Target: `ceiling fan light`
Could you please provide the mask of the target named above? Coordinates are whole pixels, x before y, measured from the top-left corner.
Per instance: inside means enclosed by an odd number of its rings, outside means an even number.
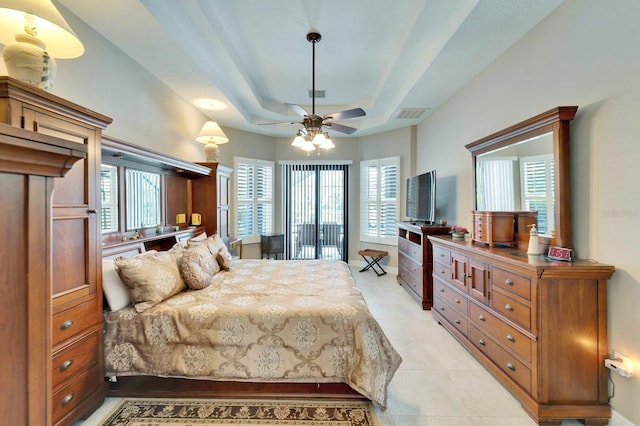
[[[323,133],[319,132],[314,137],[312,143],[315,145],[322,145],[322,144],[326,139],[325,135]]]
[[[300,148],[302,150],[308,152],[312,151],[316,149],[314,144],[310,141],[305,141]]]
[[[301,148],[305,142],[305,138],[298,132],[292,143],[292,146],[297,148]]]
[[[335,148],[335,144],[332,141],[327,135],[324,140],[320,145],[319,148],[327,150]]]

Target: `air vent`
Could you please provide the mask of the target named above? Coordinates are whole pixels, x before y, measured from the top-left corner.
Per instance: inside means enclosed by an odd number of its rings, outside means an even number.
[[[308,94],[309,98],[325,98],[326,94],[326,91],[324,90],[316,90],[315,93],[315,97],[314,95],[314,91],[310,90],[308,90]]]
[[[420,118],[423,114],[430,110],[429,108],[402,108],[396,118],[397,119],[416,119]]]

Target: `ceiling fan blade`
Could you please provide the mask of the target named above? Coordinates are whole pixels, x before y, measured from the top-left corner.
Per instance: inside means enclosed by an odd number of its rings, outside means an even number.
[[[364,116],[367,114],[362,108],[355,108],[353,109],[347,110],[330,114],[324,116],[325,119],[331,119],[336,121],[353,118]]]
[[[299,122],[268,122],[266,123],[257,123],[257,125],[270,125],[287,124],[302,124]]]
[[[347,134],[351,134],[355,132],[357,129],[352,127],[342,125],[337,123],[336,123],[331,122],[323,124],[328,127],[329,127],[333,130],[343,133]]]
[[[308,116],[309,114],[303,108],[296,104],[286,103],[284,104],[288,106],[288,107],[302,117]]]

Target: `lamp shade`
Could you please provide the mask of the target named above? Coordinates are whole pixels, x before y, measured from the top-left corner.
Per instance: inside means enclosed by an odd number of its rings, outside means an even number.
[[[195,140],[203,144],[213,143],[217,145],[222,144],[229,142],[229,140],[220,127],[216,122],[212,121],[207,121],[203,126]]]
[[[80,56],[84,53],[84,46],[68,24],[50,0],[1,0],[0,5],[0,41],[5,45],[14,42],[16,35],[26,34],[25,24],[35,30],[35,34],[30,34],[45,43],[48,55],[54,58],[74,58]]]

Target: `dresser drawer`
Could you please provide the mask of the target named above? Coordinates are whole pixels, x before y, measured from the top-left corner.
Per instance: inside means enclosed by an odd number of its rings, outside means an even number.
[[[439,263],[434,263],[433,266],[433,275],[441,279],[446,282],[450,282],[451,280],[451,272],[450,265],[446,265]]]
[[[466,337],[468,334],[468,320],[466,316],[454,309],[440,298],[436,295],[434,302],[434,309],[448,321],[452,325],[461,333]]]
[[[467,316],[468,312],[468,307],[469,303],[467,299],[458,292],[449,287],[438,280],[434,280],[434,287],[435,297],[439,298],[464,315]]]
[[[531,370],[525,365],[519,361],[511,354],[502,348],[484,333],[472,322],[469,327],[469,338],[476,347],[489,358],[497,366],[509,376],[522,388],[528,393],[531,393]]]
[[[53,422],[55,423],[70,412],[87,398],[91,394],[97,390],[100,385],[99,374],[97,367],[94,367],[80,375],[73,381],[52,395],[52,412]]]
[[[417,244],[405,239],[399,239],[399,251],[412,259],[420,265],[422,265],[423,261],[423,250],[421,245]]]
[[[79,372],[85,369],[90,365],[97,362],[98,356],[99,340],[102,336],[100,330],[88,335],[78,342],[54,356],[52,360],[52,377],[54,389]]]
[[[53,316],[52,323],[52,344],[54,347],[65,340],[98,323],[99,319],[99,313],[96,299],[89,301],[57,314]]]
[[[494,287],[498,287],[516,295],[526,300],[531,300],[531,280],[527,277],[522,276],[493,266],[492,271],[492,284]]]
[[[451,262],[450,258],[451,254],[450,250],[437,246],[433,246],[433,261],[444,265],[450,266]]]
[[[423,296],[423,287],[422,274],[423,270],[421,266],[405,255],[401,254],[399,256],[399,262],[398,277],[407,285],[421,297]]]
[[[508,318],[528,329],[531,329],[531,310],[530,306],[504,294],[498,291],[493,291],[492,296],[491,307],[496,311]]]
[[[482,331],[491,335],[506,348],[519,356],[525,361],[530,363],[532,354],[532,341],[525,335],[496,317],[484,309],[472,303],[469,308],[470,316],[471,321],[475,323]]]

